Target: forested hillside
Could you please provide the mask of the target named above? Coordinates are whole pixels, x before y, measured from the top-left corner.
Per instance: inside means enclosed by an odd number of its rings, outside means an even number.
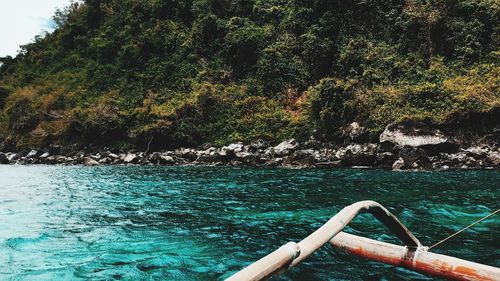
[[[103,145],[124,148],[132,146],[144,147],[149,141],[154,149],[201,145],[208,142],[219,145],[230,142],[263,139],[273,142],[292,137],[330,140],[338,138],[343,126],[355,121],[376,133],[392,122],[410,119],[442,124],[471,113],[487,113],[500,108],[500,3],[495,0],[148,0],[84,0],[57,12],[53,18],[57,26],[54,32],[35,38],[33,42],[24,46],[17,57],[1,58],[0,79],[0,142],[5,150],[73,143]]]

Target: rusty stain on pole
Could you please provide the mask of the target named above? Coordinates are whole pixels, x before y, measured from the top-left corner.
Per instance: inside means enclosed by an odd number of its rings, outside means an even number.
[[[408,269],[430,275],[455,280],[487,280],[489,281],[500,280],[500,269],[495,267],[480,264],[448,256],[430,252],[411,249],[403,246],[395,245],[358,236],[341,232],[329,241],[333,247],[344,250],[349,253],[368,259]]]

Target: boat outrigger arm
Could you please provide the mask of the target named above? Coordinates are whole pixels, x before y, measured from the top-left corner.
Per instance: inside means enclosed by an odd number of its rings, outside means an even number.
[[[434,276],[455,280],[500,280],[500,268],[489,266],[430,252],[419,241],[400,221],[379,203],[372,201],[361,201],[344,208],[320,228],[298,243],[290,242],[252,264],[230,277],[226,281],[266,280],[274,275],[278,275],[298,264],[324,245],[328,243],[334,247],[341,249],[358,256]],[[395,245],[341,232],[359,213],[370,213],[387,227],[395,235],[402,241],[405,246]]]

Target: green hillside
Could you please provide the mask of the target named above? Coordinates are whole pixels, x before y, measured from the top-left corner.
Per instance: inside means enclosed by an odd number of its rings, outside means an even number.
[[[489,112],[500,108],[500,3],[496,0],[351,0],[85,0],[56,13],[54,19],[57,26],[54,32],[36,38],[14,58],[1,58],[0,77],[0,142],[5,150],[73,143],[103,145],[124,148],[132,146],[143,147],[149,142],[155,149],[199,145],[210,142],[214,144],[261,139],[276,141],[291,137],[306,138],[313,134],[320,139],[330,140],[338,137],[342,127],[355,121],[376,133],[392,122],[408,119],[445,123],[464,113]]]

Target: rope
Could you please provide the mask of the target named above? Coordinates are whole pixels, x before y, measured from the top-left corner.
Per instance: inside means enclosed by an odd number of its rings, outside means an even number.
[[[469,225],[465,227],[451,235],[434,244],[428,248],[429,250],[435,247],[448,240],[464,231],[481,222],[485,220],[494,215],[500,211],[500,209],[497,209],[497,210],[484,217]]]

